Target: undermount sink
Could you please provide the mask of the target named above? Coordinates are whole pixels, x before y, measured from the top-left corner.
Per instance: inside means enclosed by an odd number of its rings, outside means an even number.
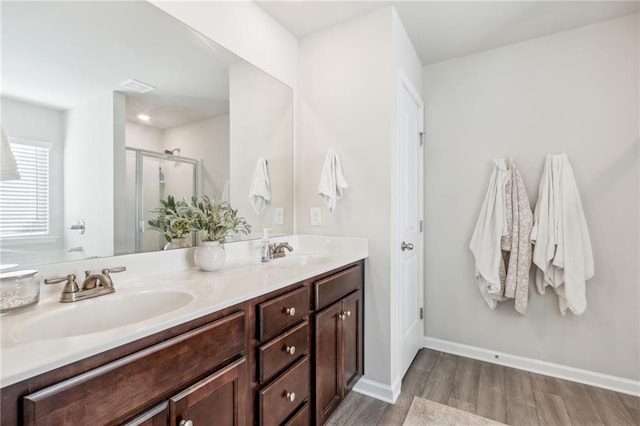
[[[189,293],[176,290],[166,290],[164,291],[149,291],[125,294],[115,293],[111,295],[102,296],[89,300],[72,303],[51,311],[40,314],[18,325],[13,331],[14,338],[24,342],[46,340],[86,335],[136,323],[168,313],[184,307],[194,300],[194,296]]]
[[[279,267],[298,267],[311,266],[320,264],[324,263],[329,259],[326,255],[318,254],[293,254],[281,258],[273,259],[272,264]]]

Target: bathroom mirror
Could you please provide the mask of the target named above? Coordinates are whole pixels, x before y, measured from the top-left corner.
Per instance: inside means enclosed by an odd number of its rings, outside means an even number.
[[[170,195],[179,199],[197,194],[228,201],[252,226],[251,238],[260,238],[263,228],[272,228],[274,235],[292,234],[293,191],[292,152],[292,89],[146,1],[108,2],[6,2],[2,4],[1,27],[1,125],[9,143],[2,146],[3,179],[0,183],[0,262],[24,265],[161,250],[166,242],[159,232],[149,229],[148,222],[160,201]],[[258,214],[250,202],[251,183],[260,158],[266,160],[271,199]],[[18,165],[20,179],[3,176],[13,163]]]

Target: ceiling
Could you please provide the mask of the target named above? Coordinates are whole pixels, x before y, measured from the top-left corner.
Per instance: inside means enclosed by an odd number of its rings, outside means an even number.
[[[1,38],[2,96],[63,110],[88,102],[113,91],[124,92],[127,96],[127,120],[136,122],[139,112],[152,116],[151,125],[163,129],[229,112],[228,66],[240,59],[148,2],[94,2],[56,1],[52,2],[3,2],[0,26]],[[141,94],[123,88],[119,84],[133,78],[156,87],[152,92]]]
[[[503,46],[620,17],[640,11],[640,2],[634,1],[619,2],[615,1],[398,1],[269,1],[258,0],[258,4],[287,30],[297,37],[301,38],[386,6],[394,6],[423,64],[430,64]]]

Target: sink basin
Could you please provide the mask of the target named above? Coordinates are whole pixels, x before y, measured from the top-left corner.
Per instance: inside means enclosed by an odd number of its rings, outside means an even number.
[[[169,291],[153,291],[124,294],[116,293],[70,304],[36,316],[18,325],[13,331],[14,337],[20,341],[24,342],[55,339],[91,334],[127,325],[133,324],[174,311],[191,303],[194,299],[193,295],[182,291],[173,290]]]
[[[282,258],[274,259],[272,261],[273,266],[284,267],[300,267],[316,265],[324,263],[330,259],[326,255],[318,254],[293,254]]]

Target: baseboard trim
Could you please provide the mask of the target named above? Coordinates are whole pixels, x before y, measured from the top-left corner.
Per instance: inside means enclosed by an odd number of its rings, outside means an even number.
[[[640,381],[633,380],[553,363],[472,346],[430,337],[425,337],[423,347],[479,360],[549,376],[607,389],[635,396],[640,396]]]
[[[401,379],[396,380],[392,386],[383,383],[362,377],[356,384],[353,389],[354,391],[367,396],[392,404],[398,399],[401,389]]]

